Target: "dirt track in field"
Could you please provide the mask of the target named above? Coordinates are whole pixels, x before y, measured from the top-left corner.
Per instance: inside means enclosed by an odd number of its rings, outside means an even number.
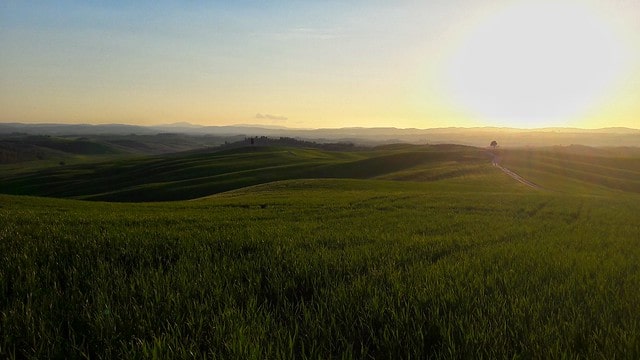
[[[492,164],[511,177],[517,181],[527,186],[537,190],[542,190],[543,188],[536,184],[526,179],[514,172],[500,165],[500,159],[496,154],[491,154],[492,158]]]

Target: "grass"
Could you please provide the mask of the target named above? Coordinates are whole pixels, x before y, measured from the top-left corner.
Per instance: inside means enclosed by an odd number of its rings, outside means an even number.
[[[567,148],[503,150],[501,155],[503,165],[546,188],[566,192],[598,193],[602,194],[613,191],[620,191],[640,193],[640,156],[636,155],[619,154],[612,150],[608,151],[589,148],[589,152],[571,152],[572,147]]]
[[[154,201],[190,199],[249,186],[281,180],[311,178],[349,178],[364,179],[375,178],[405,180],[438,180],[491,172],[488,158],[484,151],[476,148],[451,145],[439,146],[399,146],[394,149],[348,152],[326,151],[311,149],[268,147],[244,148],[220,151],[191,152],[159,156],[80,164],[21,173],[0,175],[0,191],[8,194],[65,197],[90,200],[123,201]]]
[[[47,162],[58,162],[63,161],[67,163],[84,158],[121,158],[129,156],[158,154],[199,149],[210,146],[218,146],[229,140],[235,141],[242,137],[195,136],[168,133],[153,135],[120,135],[98,134],[81,136],[75,135],[31,135],[16,133],[0,133],[0,166],[8,164],[23,164],[28,161],[33,166],[46,165]]]
[[[520,184],[492,166],[485,150],[456,146],[393,146],[354,152],[336,152],[275,147],[187,153],[80,164],[60,168],[0,174],[1,192],[111,200],[199,199],[188,201],[137,203],[114,203],[0,194],[0,358],[222,358],[226,359],[309,358],[640,358],[640,249],[638,245],[640,197],[634,183],[640,165],[633,156],[557,150],[501,150],[505,165],[547,189],[539,192]]]
[[[640,278],[638,270],[640,250],[637,246],[639,197],[631,194],[623,198],[533,192],[497,171],[460,179],[423,183],[374,180],[291,180],[259,185],[188,202],[137,204],[105,203],[0,195],[0,330],[0,357],[45,358],[117,357],[152,358],[182,357],[239,358],[635,358],[640,357]]]

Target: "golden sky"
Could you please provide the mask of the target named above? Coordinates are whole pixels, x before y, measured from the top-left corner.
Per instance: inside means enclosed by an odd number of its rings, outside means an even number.
[[[618,126],[640,128],[640,2],[619,0],[495,1],[334,1],[317,1],[149,2],[7,1],[0,4],[0,122],[119,123],[150,125],[185,121],[205,125],[260,124],[304,128],[396,126],[422,128],[457,126],[502,126],[528,128],[555,126],[596,128]]]

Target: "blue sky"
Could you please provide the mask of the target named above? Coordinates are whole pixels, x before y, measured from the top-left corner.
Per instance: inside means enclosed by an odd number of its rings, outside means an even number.
[[[183,121],[205,124],[223,124],[276,121],[281,125],[297,127],[385,126],[411,127],[505,125],[524,126],[494,108],[492,113],[474,107],[474,101],[466,98],[482,94],[452,95],[447,64],[462,62],[450,58],[468,38],[473,38],[475,29],[515,2],[503,1],[244,1],[219,2],[122,1],[5,1],[0,4],[0,97],[0,121],[44,122],[131,123],[149,124]],[[559,125],[599,126],[612,117],[611,107],[625,107],[616,124],[630,126],[639,109],[632,105],[640,85],[618,85],[616,100],[607,100],[602,109],[591,111],[589,121],[582,110],[581,118],[549,119]],[[591,0],[593,13],[602,14],[602,22],[615,27],[627,49],[635,49],[640,31],[631,14],[640,14],[640,5],[620,0],[610,5]],[[634,50],[619,54],[629,60],[624,76],[637,80],[638,64]],[[465,58],[466,73],[475,68]],[[478,83],[468,89],[483,89],[487,84]],[[478,46],[484,46],[488,39],[476,39]],[[257,118],[255,114],[271,114],[270,118]],[[496,92],[497,102],[503,95]]]

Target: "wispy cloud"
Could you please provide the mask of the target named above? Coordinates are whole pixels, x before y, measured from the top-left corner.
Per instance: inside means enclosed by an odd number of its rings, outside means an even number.
[[[277,40],[329,40],[342,37],[341,32],[335,29],[319,28],[314,28],[300,27],[298,28],[292,28],[277,32],[259,33],[253,33],[252,36],[265,36],[273,38]]]
[[[275,115],[267,114],[263,114],[259,113],[254,117],[257,119],[265,119],[275,121],[284,121],[288,120],[288,118],[284,116]]]
[[[339,32],[333,29],[309,28],[294,28],[289,30],[288,35],[293,38],[315,39],[319,39],[324,40],[333,39],[337,38],[341,36]]]

